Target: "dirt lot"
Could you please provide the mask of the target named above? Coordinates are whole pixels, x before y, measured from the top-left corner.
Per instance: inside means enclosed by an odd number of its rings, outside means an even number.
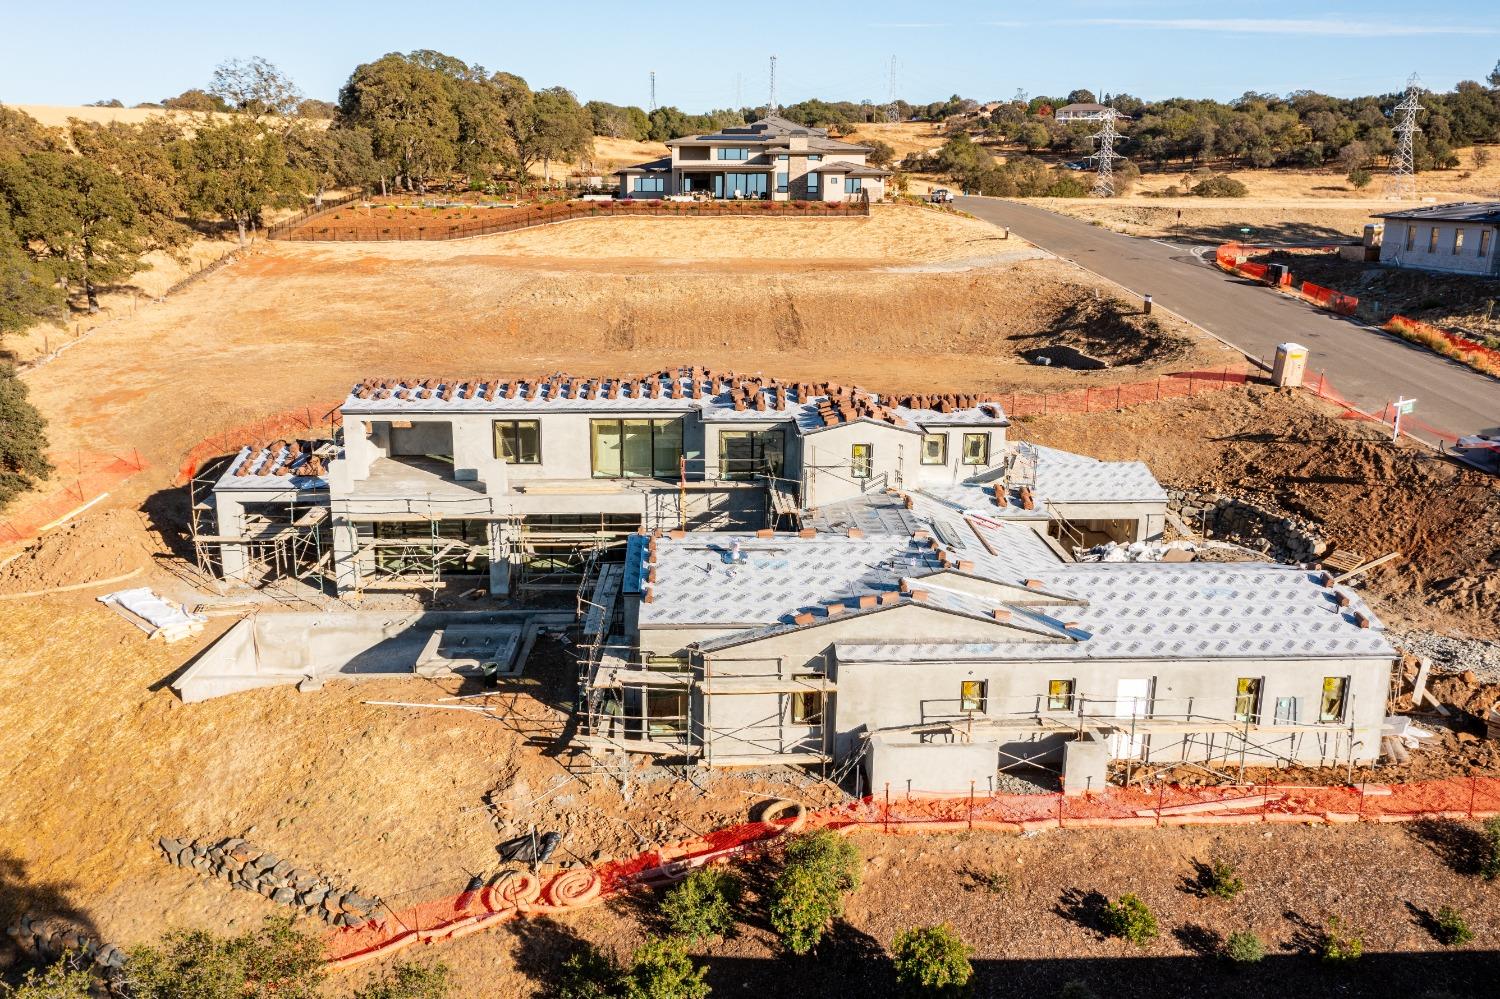
[[[1018,340],[1051,323],[1076,323],[1097,282],[1051,259],[895,272],[894,243],[846,256],[808,255],[790,275],[769,261],[729,260],[716,234],[693,264],[548,246],[535,256],[485,243],[343,247],[272,244],[139,315],[118,321],[26,377],[60,447],[108,442],[138,447],[151,467],[32,555],[0,568],[0,596],[145,568],[139,582],[187,596],[182,582],[152,565],[182,528],[183,496],[169,484],[181,452],[207,434],[292,405],[335,400],[375,362],[410,371],[634,371],[680,361],[857,382],[877,390],[1068,387],[1223,363],[1226,355],[1166,323],[1162,354],[1102,373],[1063,372],[1020,363]],[[275,688],[184,707],[163,684],[233,619],[227,607],[199,640],[163,647],[99,606],[90,591],[0,602],[0,721],[7,748],[0,771],[0,917],[17,907],[72,908],[103,937],[129,945],[173,926],[243,929],[273,907],[161,862],[151,844],[157,835],[239,835],[399,904],[449,893],[494,864],[494,843],[526,823],[567,830],[567,850],[586,860],[739,820],[760,797],[789,793],[816,804],[832,793],[778,773],[713,778],[701,788],[656,773],[635,775],[627,795],[607,774],[574,779],[544,750],[560,732],[572,666],[561,648],[543,646],[523,679],[505,688],[502,717],[364,706],[364,699],[434,701],[461,688],[406,679],[331,685],[316,695]],[[1277,945],[1300,946],[1298,915],[1312,926],[1339,912],[1364,929],[1371,951],[1432,950],[1405,903],[1464,907],[1482,943],[1495,937],[1493,891],[1446,869],[1439,851],[1402,829],[1365,828],[1291,831],[1072,833],[1022,840],[978,836],[864,843],[870,878],[832,955],[794,966],[770,959],[762,928],[718,950],[715,994],[787,995],[787,980],[868,984],[879,995],[889,970],[870,950],[909,924],[950,917],[979,950],[989,995],[1020,981],[1049,995],[1064,978],[1119,975],[1126,950],[1097,938],[1063,893],[1141,891],[1162,917],[1165,937],[1144,956],[1198,992],[1239,988],[1209,963],[1186,961],[1202,934],[1172,935],[1190,922],[1222,933],[1248,922]],[[1307,401],[1264,390],[1231,390],[1129,411],[1018,422],[1016,435],[1104,457],[1144,458],[1166,483],[1248,488],[1328,525],[1330,532],[1371,553],[1398,548],[1408,560],[1366,584],[1389,618],[1495,637],[1500,511],[1494,483],[1401,449]],[[534,922],[471,938],[443,951],[464,994],[529,995],[577,934],[625,947],[642,931],[630,909],[584,914],[563,927]],[[1175,890],[1189,860],[1220,849],[1260,872],[1239,908],[1217,909]],[[1015,867],[1011,897],[966,890],[967,867]],[[1336,988],[1300,956],[1272,961]],[[1449,965],[1407,962],[1436,984]],[[1371,955],[1380,982],[1404,980]],[[825,254],[849,254],[847,230]],[[1140,339],[1127,315],[1116,339]]]
[[[1500,314],[1496,308],[1496,300],[1500,298],[1500,280],[1399,269],[1377,264],[1347,261],[1330,254],[1278,252],[1255,258],[1258,262],[1285,263],[1291,268],[1295,282],[1310,281],[1360,298],[1362,304],[1378,305],[1379,312],[1393,312],[1465,334],[1477,339],[1488,337],[1500,344]]]

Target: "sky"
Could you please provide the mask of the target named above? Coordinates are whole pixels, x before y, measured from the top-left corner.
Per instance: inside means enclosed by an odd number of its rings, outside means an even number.
[[[894,56],[896,96],[919,104],[956,94],[984,100],[1066,92],[1076,88],[1156,99],[1177,96],[1231,99],[1247,91],[1282,93],[1308,88],[1343,97],[1399,91],[1414,71],[1429,89],[1448,90],[1461,79],[1482,80],[1500,58],[1500,4],[1489,0],[1378,0],[1244,4],[1143,0],[1075,0],[927,3],[890,1],[685,4],[682,0],[578,0],[557,4],[493,2],[431,4],[369,0],[356,5],[270,0],[240,5],[165,0],[97,3],[7,1],[0,8],[0,103],[73,105],[113,98],[132,106],[207,85],[218,62],[260,55],[281,67],[308,96],[332,100],[355,66],[389,52],[428,48],[524,76],[533,87],[565,85],[581,98],[648,106],[650,72],[656,72],[657,103],[693,112],[767,102],[770,55],[776,55],[777,101],[784,106],[814,96],[830,100],[888,100]]]

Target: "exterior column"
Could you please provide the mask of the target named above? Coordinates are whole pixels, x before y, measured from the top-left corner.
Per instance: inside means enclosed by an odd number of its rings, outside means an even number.
[[[244,508],[242,503],[221,493],[215,493],[215,521],[218,535],[228,537],[241,537],[244,533]],[[220,549],[222,578],[227,581],[248,582],[249,559],[246,547],[241,544],[222,543]]]
[[[338,594],[344,596],[354,593],[357,589],[362,572],[357,555],[358,545],[357,532],[353,522],[348,516],[335,513],[330,519],[335,583]]]

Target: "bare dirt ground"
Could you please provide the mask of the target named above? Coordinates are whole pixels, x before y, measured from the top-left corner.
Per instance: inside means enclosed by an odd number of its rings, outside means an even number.
[[[183,584],[152,564],[181,538],[184,498],[170,483],[180,455],[203,436],[290,406],[336,400],[373,365],[431,372],[635,371],[682,362],[856,382],[877,390],[1068,388],[1226,362],[1226,353],[1167,323],[1162,355],[1104,372],[1068,372],[1022,364],[1015,340],[1071,316],[1101,283],[1051,259],[936,273],[881,271],[892,258],[872,250],[858,275],[812,255],[787,268],[710,256],[687,266],[650,258],[502,252],[476,242],[339,248],[272,243],[165,301],[119,321],[26,377],[59,446],[136,446],[152,467],[34,552],[0,568],[0,596],[148,567],[136,582],[187,597]],[[127,946],[179,925],[232,930],[256,923],[275,907],[161,862],[152,844],[158,835],[238,835],[399,904],[451,893],[495,863],[494,844],[531,822],[566,831],[566,859],[629,854],[644,842],[675,838],[745,818],[750,804],[774,793],[827,802],[831,790],[772,771],[688,783],[657,772],[635,774],[627,792],[608,774],[573,778],[545,751],[561,729],[573,665],[560,647],[544,646],[498,700],[498,716],[366,706],[364,700],[437,701],[464,688],[412,679],[333,683],[317,695],[273,688],[185,707],[164,683],[234,618],[217,615],[200,639],[163,647],[99,606],[88,591],[0,602],[0,787],[0,918],[20,908],[72,909],[99,936]],[[1072,833],[1029,841],[982,837],[865,843],[871,876],[832,957],[794,965],[771,959],[763,927],[716,951],[716,994],[789,994],[789,983],[833,977],[883,990],[888,967],[870,950],[909,924],[949,917],[979,949],[992,995],[1009,982],[1118,975],[1126,951],[1087,930],[1089,903],[1063,900],[1065,891],[1142,891],[1169,933],[1146,957],[1180,969],[1200,935],[1170,936],[1170,929],[1198,920],[1223,933],[1247,920],[1276,944],[1301,946],[1294,911],[1314,925],[1337,911],[1360,924],[1373,951],[1431,950],[1396,896],[1427,910],[1441,900],[1465,908],[1482,941],[1493,938],[1493,899],[1401,830],[1362,828],[1235,833]],[[1366,584],[1386,615],[1494,636],[1498,509],[1494,485],[1388,444],[1312,403],[1264,390],[1233,390],[1128,411],[1018,422],[1016,435],[1108,458],[1144,458],[1165,482],[1255,488],[1365,547],[1406,551],[1407,561]],[[565,925],[530,923],[464,940],[439,955],[456,967],[460,994],[531,995],[578,935],[625,947],[640,936],[641,922],[632,911],[585,913]],[[1218,848],[1265,872],[1232,919],[1174,891],[1178,867]],[[966,891],[964,869],[979,864],[1017,868],[1014,898]],[[1215,965],[1192,961],[1188,980],[1199,990],[1223,984]],[[1118,336],[1139,339],[1127,315]]]

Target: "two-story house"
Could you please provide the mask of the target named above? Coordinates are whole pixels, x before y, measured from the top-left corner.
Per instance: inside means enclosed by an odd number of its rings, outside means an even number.
[[[799,200],[838,202],[862,199],[881,200],[889,171],[865,162],[871,148],[830,138],[826,130],[807,127],[773,115],[745,126],[727,127],[717,132],[669,140],[670,156],[619,170],[621,198],[659,198],[678,195],[700,195],[720,199]]]
[[[377,379],[357,384],[340,408],[343,420],[341,449],[282,442],[236,454],[214,486],[214,544],[226,578],[253,580],[256,563],[299,560],[270,546],[296,547],[300,534],[315,537],[302,554],[323,560],[342,594],[377,587],[417,587],[468,576],[498,595],[554,586],[571,592],[590,552],[641,529],[750,529],[790,525],[802,517],[839,516],[840,504],[892,490],[921,488],[940,501],[988,506],[992,515],[1069,542],[1142,539],[1161,533],[1166,495],[1139,463],[1111,463],[1007,442],[1008,421],[999,400],[975,395],[881,397],[852,387],[680,369],[631,378]],[[999,493],[988,479],[1010,476]]]

